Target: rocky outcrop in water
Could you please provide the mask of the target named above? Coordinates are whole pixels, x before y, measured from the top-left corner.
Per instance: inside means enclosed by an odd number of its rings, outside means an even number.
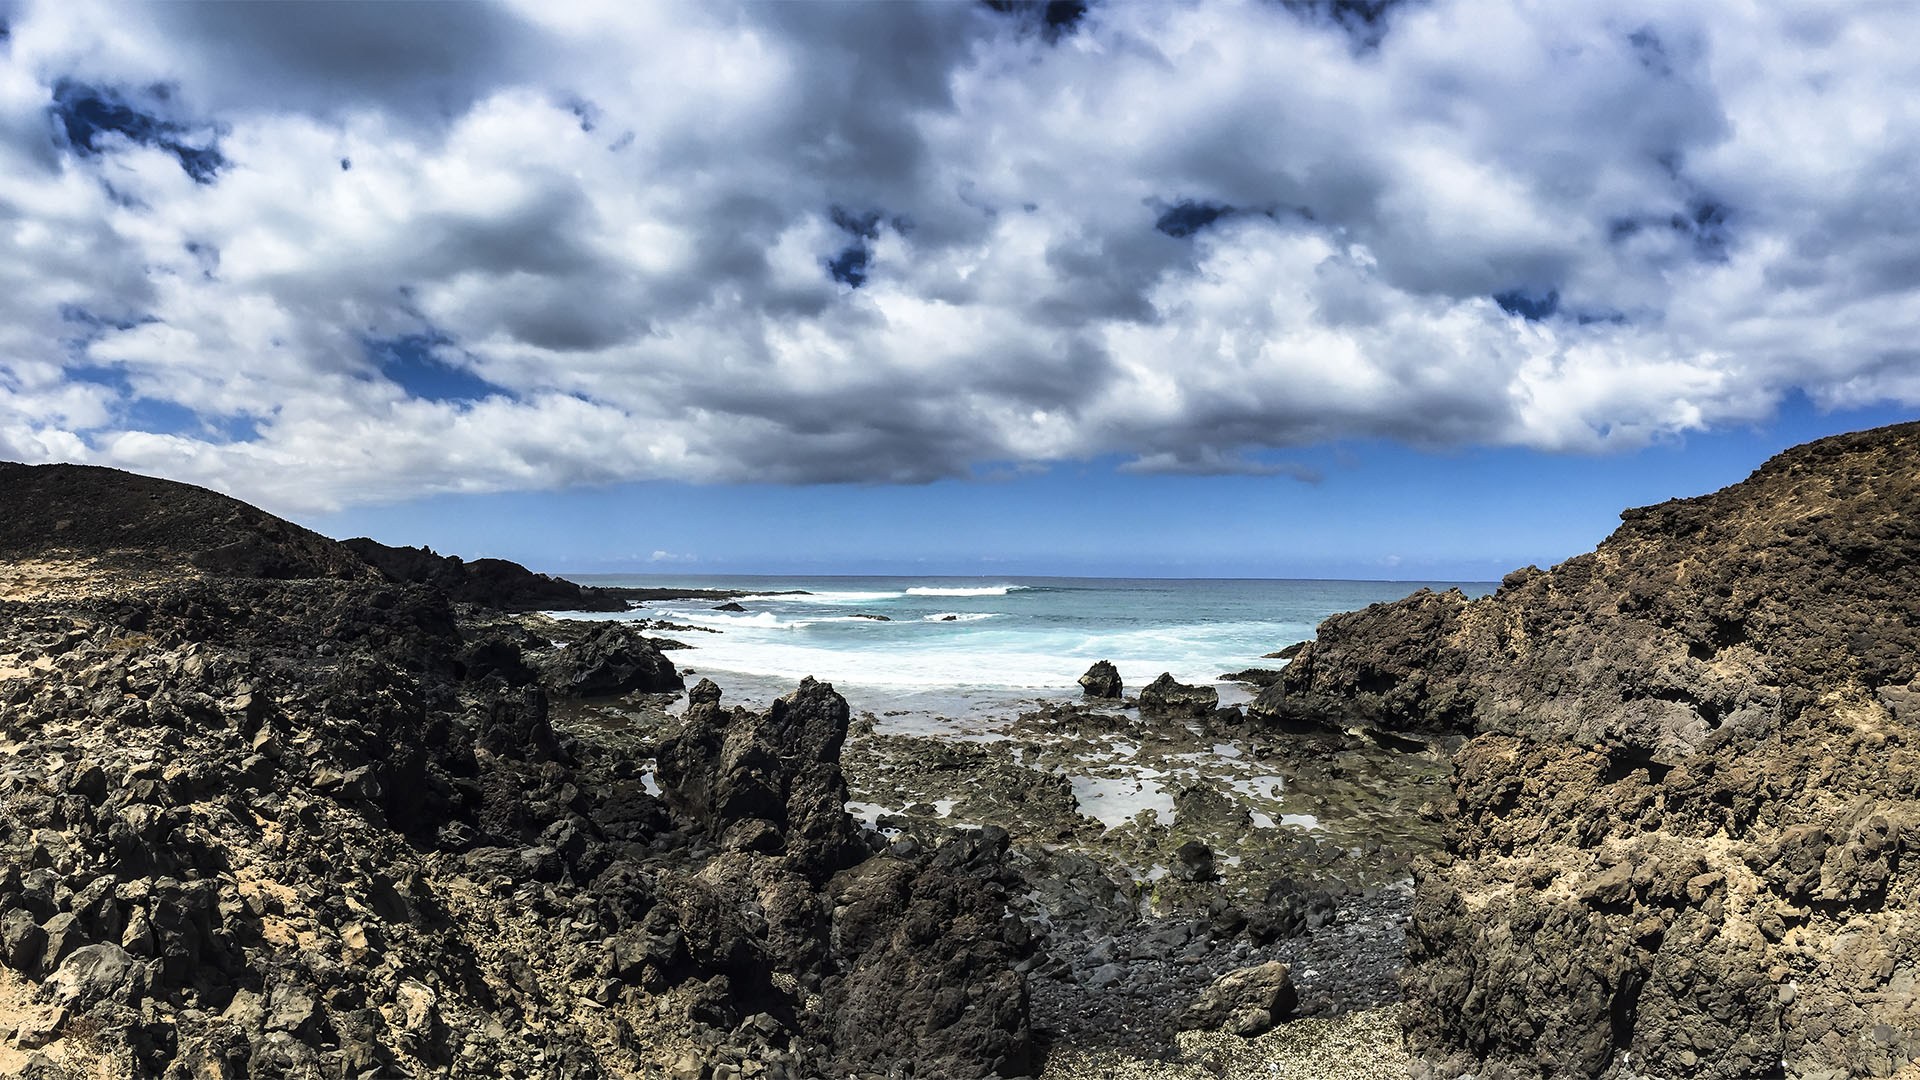
[[[1142,689],[1139,695],[1139,707],[1145,713],[1171,716],[1202,717],[1210,716],[1218,706],[1219,698],[1217,689],[1211,686],[1195,686],[1178,682],[1168,673],[1164,673]]]
[[[1438,1076],[1886,1076],[1920,1057],[1920,1019],[1911,990],[1920,976],[1920,932],[1903,913],[1920,901],[1920,678],[1920,424],[1822,439],[1780,454],[1743,482],[1711,495],[1626,512],[1621,528],[1595,551],[1546,570],[1517,570],[1489,597],[1426,593],[1329,620],[1254,706],[1268,721],[1362,726],[1418,736],[1473,735],[1455,757],[1449,852],[1419,876],[1406,975],[1408,1042]]]
[[[556,693],[569,697],[588,698],[614,696],[635,692],[651,693],[674,692],[684,688],[684,681],[656,643],[630,626],[605,622],[563,648],[552,651],[542,666],[546,683]]]
[[[1078,680],[1085,696],[1100,699],[1118,699],[1122,697],[1123,689],[1121,678],[1116,668],[1110,661],[1102,660],[1095,662]]]
[[[671,664],[630,632],[593,630],[563,649],[462,614],[437,586],[390,581],[332,542],[207,492],[104,470],[48,471],[0,468],[10,510],[0,582],[0,1034],[37,1074],[202,1077],[417,1075],[588,1077],[642,1075],[839,1076],[858,1069],[958,1076],[1024,1070],[1028,1057],[1022,930],[1003,916],[1008,881],[990,837],[886,856],[844,815],[837,756],[848,713],[831,688],[811,683],[768,712],[719,711],[717,687],[703,681],[678,739],[723,751],[652,779],[625,745],[553,712],[556,687],[653,688],[632,670],[679,682]],[[61,540],[35,548],[18,521],[38,522]],[[846,1019],[884,1001],[886,1026]],[[196,559],[203,543],[234,557]],[[120,520],[99,507],[154,517]]]

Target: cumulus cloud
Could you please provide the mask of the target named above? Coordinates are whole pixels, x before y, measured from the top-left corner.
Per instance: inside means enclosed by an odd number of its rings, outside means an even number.
[[[1742,4],[1579,3],[783,4],[175,4],[136,8],[43,0],[0,8],[0,236],[0,457],[101,462],[202,482],[291,511],[449,491],[529,489],[626,480],[918,482],[991,468],[1119,455],[1131,471],[1316,477],[1285,460],[1288,449],[1349,438],[1595,452],[1766,417],[1794,389],[1829,407],[1920,399],[1913,328],[1920,306],[1920,129],[1905,118],[1920,12],[1896,4],[1793,11]]]

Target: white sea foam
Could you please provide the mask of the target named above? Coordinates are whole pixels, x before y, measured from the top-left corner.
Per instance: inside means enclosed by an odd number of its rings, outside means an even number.
[[[712,675],[731,693],[757,704],[787,691],[806,675],[833,682],[861,709],[905,714],[880,721],[890,729],[908,724],[995,732],[990,720],[1062,696],[1078,697],[1077,679],[1094,660],[1111,660],[1128,689],[1135,690],[1166,670],[1185,683],[1212,684],[1220,673],[1260,665],[1259,655],[1306,636],[1323,615],[1383,598],[1388,586],[1281,585],[1089,583],[1060,587],[980,579],[820,579],[818,592],[748,596],[747,612],[723,612],[697,600],[660,600],[634,612],[568,614],[569,618],[660,619],[720,632],[667,634],[692,648],[672,655],[677,666]],[[1227,682],[1218,686],[1223,704],[1244,703],[1253,695],[1250,687]],[[755,584],[764,590],[784,590],[788,583],[768,579]]]
[[[843,603],[858,603],[899,598],[905,594],[898,591],[808,591],[803,593],[784,593],[752,595],[740,597],[739,602],[838,604]]]
[[[965,632],[936,633],[939,623],[917,618],[886,623],[850,615],[782,616],[772,612],[730,613],[661,606],[636,615],[715,629],[723,633],[676,635],[693,648],[673,655],[677,665],[795,680],[809,675],[841,685],[899,689],[986,688],[1072,690],[1091,661],[1113,659],[1130,689],[1145,684],[1166,669],[1182,682],[1209,684],[1219,672],[1243,663],[1247,647],[1232,640],[1232,625],[1170,628],[1090,634],[1074,630],[1036,630],[994,613],[962,613],[951,629],[966,626]]]
[[[669,621],[726,630],[769,630],[794,631],[820,624],[876,623],[878,621],[851,615],[784,618],[772,612],[758,612],[746,614],[732,614],[709,611],[691,610],[659,609],[647,614]]]

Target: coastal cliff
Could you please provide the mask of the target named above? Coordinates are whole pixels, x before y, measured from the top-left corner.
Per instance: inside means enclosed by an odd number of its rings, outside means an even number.
[[[564,693],[644,695],[683,684],[652,638],[604,624],[564,648],[475,607],[510,607],[552,584],[517,567],[486,569],[504,600],[431,553],[362,558],[349,547],[205,490],[93,467],[0,465],[0,909],[0,1075],[217,1077],[518,1076],[800,1077],[898,1071],[956,1077],[1025,1072],[1031,1055],[1022,926],[1006,916],[1006,833],[988,829],[922,849],[888,850],[849,818],[839,760],[850,711],[832,687],[809,680],[764,712],[723,708],[710,682],[658,743],[658,778],[638,767],[656,751],[561,704]]]
[[[1551,568],[1517,570],[1489,597],[1427,592],[1330,619],[1251,709],[1267,723],[1333,725],[1455,744],[1448,850],[1419,875],[1404,983],[1408,1044],[1431,1076],[1886,1076],[1920,1056],[1920,930],[1907,915],[1920,896],[1920,423],[1821,439],[1777,455],[1746,480],[1713,494],[1625,512],[1622,526],[1594,551]]]

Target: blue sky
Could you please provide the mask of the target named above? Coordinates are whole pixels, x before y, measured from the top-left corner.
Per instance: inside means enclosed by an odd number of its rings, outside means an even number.
[[[444,553],[510,558],[549,572],[691,575],[733,573],[1268,577],[1330,577],[1399,580],[1492,580],[1528,562],[1544,566],[1589,549],[1613,529],[1623,508],[1708,492],[1741,479],[1777,451],[1822,435],[1914,419],[1920,410],[1887,407],[1823,414],[1799,397],[1768,424],[1703,434],[1630,453],[1603,455],[1548,454],[1513,448],[1427,454],[1379,441],[1321,448],[1300,457],[1325,473],[1316,484],[1287,477],[1138,475],[1119,471],[1114,460],[1055,467],[1043,473],[907,486],[841,484],[816,486],[643,484],[543,493],[448,496],[308,518],[303,523],[334,536],[369,535],[392,544],[426,544]]]
[[[1105,573],[1478,574],[1587,549],[1624,505],[1714,489],[1800,438],[1911,415],[1920,404],[1920,123],[1920,51],[1920,5],[1780,5],[1652,0],[1168,0],[1146,3],[476,0],[461,4],[0,1],[0,460],[90,462],[201,484],[323,528],[560,568],[927,569]]]

